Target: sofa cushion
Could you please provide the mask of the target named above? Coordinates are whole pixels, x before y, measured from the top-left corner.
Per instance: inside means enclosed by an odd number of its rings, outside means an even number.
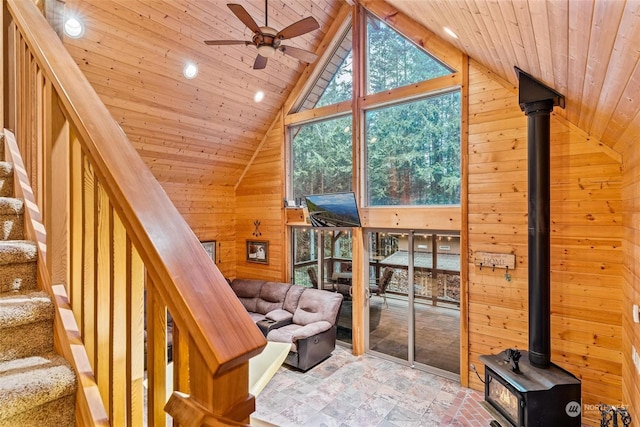
[[[260,313],[247,311],[249,312],[246,313],[248,313],[252,320],[256,323],[265,319],[265,315]]]
[[[284,304],[282,308],[293,314],[296,310],[300,297],[308,288],[298,285],[291,285],[287,294],[285,298]]]
[[[266,314],[274,310],[282,309],[286,295],[291,285],[286,283],[266,282],[261,288],[257,302],[255,311],[259,313]]]
[[[320,321],[326,321],[332,324],[336,322],[340,307],[342,302],[343,296],[338,293],[333,293],[317,289],[310,288],[305,290],[299,298],[298,305],[294,313],[293,322],[299,325],[305,325]]]
[[[247,311],[252,312],[257,312],[257,304],[262,286],[265,284],[265,281],[252,279],[234,279],[231,284],[231,287]]]

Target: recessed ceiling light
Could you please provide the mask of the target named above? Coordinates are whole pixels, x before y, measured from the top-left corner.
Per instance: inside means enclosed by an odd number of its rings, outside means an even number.
[[[457,34],[454,31],[447,27],[444,27],[444,31],[451,37],[455,39],[457,39],[459,38]]]
[[[258,103],[262,101],[264,99],[265,95],[263,91],[260,90],[256,92],[254,96],[254,102]]]
[[[68,36],[72,38],[78,38],[82,36],[84,32],[84,27],[81,22],[77,19],[72,17],[67,19],[64,24],[64,33]]]
[[[196,77],[198,73],[198,69],[196,65],[192,63],[187,63],[189,64],[186,64],[183,70],[183,75],[188,79],[192,79]]]

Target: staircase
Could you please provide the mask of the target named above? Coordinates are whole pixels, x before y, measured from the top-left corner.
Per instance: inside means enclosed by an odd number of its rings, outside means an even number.
[[[75,410],[76,376],[69,364],[53,350],[53,327],[54,307],[49,295],[37,289],[36,269],[37,257],[37,248],[34,242],[24,240],[23,200],[13,198],[13,165],[0,160],[0,422],[0,427],[33,426],[53,426],[58,427],[75,425]],[[0,140],[0,159],[4,161],[4,141]]]

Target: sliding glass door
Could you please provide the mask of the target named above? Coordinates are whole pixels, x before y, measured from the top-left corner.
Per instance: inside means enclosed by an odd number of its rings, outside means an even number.
[[[459,322],[460,256],[459,235],[408,230],[404,232],[379,230],[368,232],[369,278],[370,297],[368,301],[369,323],[368,350],[393,358],[401,359],[411,365],[428,367],[453,375],[459,374],[460,330]]]

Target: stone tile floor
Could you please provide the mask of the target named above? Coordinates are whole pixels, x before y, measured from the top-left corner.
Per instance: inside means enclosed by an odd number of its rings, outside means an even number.
[[[281,426],[398,427],[421,426],[488,426],[491,419],[489,413],[479,404],[483,399],[483,393],[461,387],[457,382],[373,356],[353,356],[347,348],[337,346],[332,356],[316,367],[304,373],[283,366],[256,399],[256,410],[252,417]]]

